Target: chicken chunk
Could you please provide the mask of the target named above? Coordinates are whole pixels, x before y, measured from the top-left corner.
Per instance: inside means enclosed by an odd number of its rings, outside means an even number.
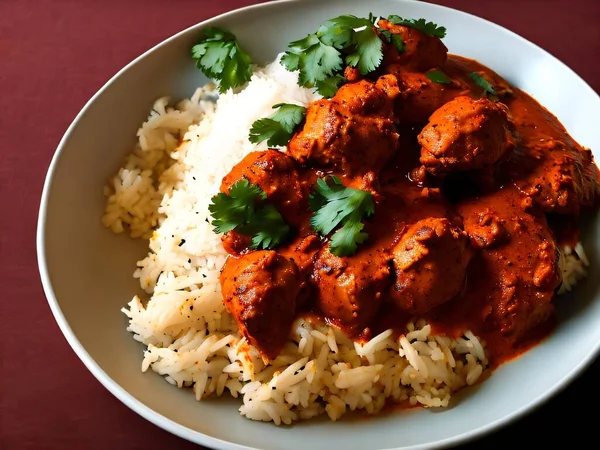
[[[395,45],[391,44],[386,47],[383,65],[397,64],[413,70],[417,72],[425,71],[432,68],[441,66],[446,62],[448,50],[440,38],[427,35],[418,29],[401,25],[396,25],[389,21],[383,19],[378,21],[378,25],[381,29],[389,31],[392,34],[400,36],[404,44],[404,51],[400,54]]]
[[[238,258],[228,257],[220,276],[220,280],[225,307],[235,318],[240,334],[246,337],[249,343],[258,349],[264,358],[271,360],[277,357],[288,338],[297,308],[297,298],[301,285],[298,269],[292,261],[272,251],[255,251]]]
[[[267,195],[267,201],[274,205],[288,223],[296,225],[301,221],[301,212],[305,205],[307,196],[300,179],[297,169],[297,164],[295,160],[286,154],[276,150],[271,150],[252,152],[245,157],[224,177],[220,188],[222,192],[227,193],[233,184],[242,179],[246,179],[251,183],[257,185]]]
[[[296,264],[299,271],[299,278],[301,282],[301,286],[298,298],[298,304],[301,305],[311,302],[314,292],[314,288],[311,284],[307,282],[313,271],[315,261],[318,253],[321,248],[321,241],[318,235],[314,234],[310,234],[305,236],[301,235],[288,244],[283,246],[278,249],[279,254],[280,254]]]
[[[481,210],[472,212],[473,214],[464,217],[465,227],[468,231],[469,238],[476,248],[491,248],[499,245],[504,242],[508,237],[508,233],[503,221],[488,208],[482,208]]]
[[[316,261],[312,279],[314,285],[318,291],[320,308],[325,315],[347,331],[351,335],[359,333],[378,312],[381,302],[390,282],[390,272],[387,262],[390,258],[381,250],[364,250],[358,255],[347,257],[339,257],[332,254],[327,247],[322,249]]]
[[[437,83],[430,80],[425,74],[420,72],[401,71],[397,71],[393,75],[396,77],[400,92],[395,103],[395,116],[399,123],[406,125],[422,125],[426,123],[431,115],[444,104],[460,95],[465,95],[470,92],[468,84],[459,79],[453,80],[449,83]],[[388,70],[394,70],[392,66]]]
[[[395,282],[391,290],[391,297],[400,309],[415,314],[422,314],[436,307],[458,295],[465,285],[466,270],[471,257],[471,252],[468,246],[468,239],[465,232],[445,218],[428,218],[419,221],[412,225],[402,236],[393,250],[393,262],[395,273]]]
[[[511,173],[518,188],[532,199],[544,211],[562,214],[578,214],[582,208],[588,208],[594,206],[600,200],[600,175],[597,167],[594,163],[591,151],[579,148],[567,141],[546,140],[524,150],[519,149],[509,165]]]
[[[393,157],[397,147],[398,138],[393,119],[393,98],[398,93],[394,78],[386,78],[375,83],[365,80],[343,86],[332,99],[322,99],[311,103],[308,108],[304,127],[294,135],[288,146],[290,154],[303,165],[309,163],[316,166],[341,170],[351,175],[361,174],[371,170],[378,170]]]
[[[423,129],[417,138],[422,147],[420,161],[430,174],[435,175],[459,171],[463,171],[488,167],[507,157],[515,146],[514,127],[506,106],[501,103],[495,103],[485,98],[476,100],[466,96],[459,96],[441,107],[432,114],[427,125]]]
[[[481,313],[489,329],[496,330],[519,341],[529,331],[546,321],[554,312],[552,300],[556,288],[561,284],[561,274],[559,263],[560,252],[544,214],[535,209],[524,210],[524,196],[511,185],[479,198],[461,202],[458,206],[458,211],[463,217],[464,229],[472,240],[484,244],[480,251],[472,278],[471,291],[467,293],[467,305],[471,296],[475,299],[473,303],[484,300],[485,304]]]

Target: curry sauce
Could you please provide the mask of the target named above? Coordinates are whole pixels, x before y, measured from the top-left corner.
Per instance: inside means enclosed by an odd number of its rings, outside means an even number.
[[[260,187],[293,230],[287,241],[274,250],[252,250],[248,237],[233,230],[223,235],[223,243],[230,255],[220,275],[225,307],[234,315],[241,333],[268,359],[275,358],[287,340],[294,319],[307,315],[337,326],[356,340],[365,340],[388,328],[402,334],[411,318],[424,317],[436,334],[458,337],[468,329],[485,341],[491,368],[518,355],[548,335],[556,322],[554,300],[562,279],[562,246],[578,241],[577,221],[581,211],[598,208],[600,180],[591,152],[573,140],[558,120],[529,95],[511,86],[495,72],[473,60],[449,54],[440,39],[382,21],[392,33],[404,33],[408,50],[399,55],[392,46],[387,47],[381,69],[365,77],[348,67],[347,82],[332,99],[321,99],[309,104],[304,125],[296,131],[285,152],[275,149],[248,154],[223,180],[221,189],[225,194],[237,180],[246,179]],[[367,238],[351,256],[336,256],[330,249],[328,236],[319,236],[311,225],[310,192],[317,179],[336,175],[344,185],[373,194],[375,213],[363,222]],[[436,83],[426,76],[430,70],[442,71],[449,81]],[[493,86],[493,94],[484,92],[474,73]]]

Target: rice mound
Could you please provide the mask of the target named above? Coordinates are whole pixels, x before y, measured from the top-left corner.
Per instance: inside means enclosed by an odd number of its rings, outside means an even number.
[[[272,104],[291,103],[305,106],[317,97],[312,91],[297,86],[297,74],[289,72],[276,61],[263,68],[257,67],[247,87],[238,93],[228,92],[217,97],[212,84],[198,89],[191,98],[171,107],[167,97],[157,100],[147,120],[138,131],[138,143],[119,171],[105,187],[106,208],[102,223],[116,233],[127,231],[134,238],[148,239],[150,252],[137,265],[134,275],[149,295],[147,303],[136,295],[122,311],[129,319],[128,331],[145,346],[142,371],[152,369],[173,385],[192,388],[197,400],[227,392],[234,397],[242,396],[241,414],[250,419],[284,424],[324,414],[335,421],[349,411],[362,410],[372,414],[381,410],[388,400],[430,407],[447,407],[453,392],[477,381],[488,366],[484,344],[468,330],[459,338],[433,335],[429,325],[417,319],[407,324],[407,334],[395,338],[390,329],[364,343],[353,342],[336,328],[305,319],[297,319],[282,354],[267,364],[238,332],[234,319],[225,309],[220,291],[219,274],[227,256],[220,239],[212,230],[208,208],[212,196],[218,192],[222,178],[249,152],[267,149],[265,142],[256,146],[248,141],[249,128],[255,120],[272,114]],[[564,257],[565,274],[571,278],[565,290],[570,290],[581,276],[585,276],[583,248],[576,248]]]

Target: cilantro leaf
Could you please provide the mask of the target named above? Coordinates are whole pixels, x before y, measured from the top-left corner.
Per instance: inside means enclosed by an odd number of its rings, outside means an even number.
[[[346,62],[353,67],[357,67],[363,76],[375,70],[381,64],[383,57],[383,43],[372,27],[368,26],[362,30],[355,32],[353,40],[355,44],[355,48],[353,52],[346,57]]]
[[[451,79],[442,71],[438,69],[434,69],[429,71],[425,73],[426,77],[431,81],[437,83],[446,84],[451,83]]]
[[[268,146],[286,146],[298,125],[302,123],[306,114],[306,108],[301,106],[281,103],[273,106],[274,109],[278,108],[278,111],[269,117],[260,119],[254,122],[250,130],[249,138],[250,142],[257,144],[266,140]]]
[[[300,54],[296,53],[287,52],[282,55],[280,62],[289,71],[294,71],[299,70]]]
[[[305,87],[312,87],[324,97],[332,97],[345,79],[343,78],[344,64],[358,68],[361,74],[365,75],[377,69],[383,60],[383,44],[374,26],[375,17],[370,13],[369,18],[361,18],[350,15],[344,15],[336,17],[325,22],[318,28],[317,32],[299,40],[291,42],[281,60],[282,65],[290,71],[298,71],[298,85]]]
[[[488,95],[488,93],[492,95],[497,96],[497,93],[493,87],[483,76],[476,72],[472,72],[469,76],[474,82],[484,90],[484,94]]]
[[[362,220],[374,214],[374,204],[372,194],[366,191],[344,187],[338,177],[331,176],[327,178],[319,178],[309,198],[309,206],[313,214],[311,218],[311,224],[314,230],[320,234],[326,236],[333,232],[337,227],[342,226],[331,236],[330,249],[332,253],[338,256],[346,256],[354,254],[357,249],[357,245],[363,242],[368,238],[368,234],[362,231],[364,226]]]
[[[265,199],[266,197],[265,193],[257,186],[249,183],[248,179],[242,179],[231,186],[228,194],[220,193],[213,197],[209,206],[209,211],[213,217],[212,226],[213,224],[215,233],[225,233],[234,229],[239,225],[247,221],[249,217],[254,214],[254,202],[256,198]]]
[[[425,18],[415,19],[406,19],[401,17],[397,15],[391,15],[386,19],[390,22],[397,25],[401,25],[409,27],[414,28],[432,37],[444,38],[446,35],[446,28],[438,25],[432,22],[426,22]]]
[[[347,54],[344,62],[353,67],[358,67],[361,74],[365,75],[375,70],[380,64],[383,58],[382,42],[375,30],[373,25],[372,20],[349,15],[342,15],[328,21],[332,26],[328,28],[329,34],[324,36],[328,37],[332,34],[332,30],[341,31],[350,37],[343,42],[344,46],[342,48]]]
[[[365,225],[358,221],[349,221],[331,236],[330,247],[333,253],[337,256],[350,256],[356,252],[358,245],[362,243],[368,239],[368,234],[362,231]]]
[[[401,35],[396,34],[392,34],[389,30],[378,28],[380,35],[383,36],[386,41],[393,44],[396,48],[399,53],[403,53],[406,51],[405,44],[403,40]]]
[[[256,121],[252,124],[249,137],[250,142],[254,143],[258,143],[267,140],[267,146],[285,146],[291,138],[291,133],[287,132],[280,122],[278,122],[271,118],[264,118]]]
[[[317,38],[326,45],[331,46],[339,50],[342,50],[352,43],[352,28],[345,25],[334,19],[325,22],[320,26],[316,34]]]
[[[305,87],[314,87],[318,81],[321,81],[328,77],[341,70],[343,61],[338,50],[331,46],[325,44],[314,34],[307,36],[303,39],[291,42],[288,46],[288,49],[282,57],[281,62],[287,70],[292,71],[299,70],[299,76],[298,85]]]
[[[275,207],[270,204],[259,204],[260,200],[266,199],[266,194],[256,185],[252,184],[246,179],[241,179],[232,185],[228,194],[220,193],[212,197],[209,210],[213,218],[212,223],[214,232],[219,234],[234,230],[238,233],[252,237],[251,248],[271,249],[280,244],[289,234],[290,228]]]
[[[406,51],[405,44],[401,36],[396,34],[392,34],[391,37],[391,41],[394,45],[399,53],[403,53]]]
[[[250,67],[251,61],[250,57],[240,47],[235,36],[231,32],[214,27],[209,27],[204,30],[201,41],[192,47],[192,58],[196,60],[196,66],[208,77],[219,81],[219,92],[224,93],[229,89],[241,86],[250,80],[252,72]]]
[[[252,223],[241,228],[242,234],[252,235],[251,248],[256,249],[268,249],[273,248],[280,244],[286,238],[290,231],[290,227],[285,222],[280,214],[274,206],[266,203],[263,207],[257,210]]]
[[[299,84],[308,87],[314,87],[316,83],[323,80],[341,70],[343,61],[339,51],[332,47],[326,45],[319,41],[319,43],[314,45],[307,49],[305,53],[301,54],[299,60],[300,73],[299,76]]]
[[[326,98],[330,98],[334,96],[341,85],[347,81],[345,77],[341,75],[334,75],[318,82],[316,85],[318,92]]]

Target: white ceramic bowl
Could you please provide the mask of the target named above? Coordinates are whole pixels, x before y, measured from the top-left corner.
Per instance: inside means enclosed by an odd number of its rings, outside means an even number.
[[[393,414],[353,423],[347,422],[309,421],[286,428],[240,418],[237,401],[224,398],[197,403],[190,391],[175,389],[154,373],[141,373],[142,348],[125,329],[127,321],[120,310],[139,288],[132,276],[136,261],[146,254],[147,243],[115,235],[99,224],[103,209],[103,185],[135,143],[135,134],[156,98],[168,94],[178,98],[190,96],[196,86],[206,82],[190,58],[190,49],[204,25],[218,25],[233,31],[256,62],[267,63],[291,41],[314,31],[323,20],[342,14],[365,16],[370,12],[386,16],[392,13],[407,17],[426,18],[447,27],[446,44],[452,53],[474,58],[499,72],[515,85],[527,91],[558,116],[577,141],[592,148],[600,161],[600,98],[578,76],[554,57],[522,38],[485,20],[455,10],[419,2],[392,0],[365,2],[361,0],[305,0],[259,5],[220,16],[183,31],[150,50],[123,69],[94,96],[77,117],[62,139],[49,169],[41,203],[38,233],[38,253],[41,276],[48,301],[63,334],[86,366],[104,386],[130,408],[157,425],[184,438],[211,447],[228,448],[290,449],[294,448],[331,449],[430,448],[456,444],[498,428],[540,404],[572,380],[594,359],[600,348],[600,290],[592,275],[571,298],[560,300],[561,324],[550,338],[514,362],[504,365],[481,385],[464,393],[453,407],[443,411],[422,410]],[[594,268],[600,267],[599,217],[588,219],[584,241]]]

